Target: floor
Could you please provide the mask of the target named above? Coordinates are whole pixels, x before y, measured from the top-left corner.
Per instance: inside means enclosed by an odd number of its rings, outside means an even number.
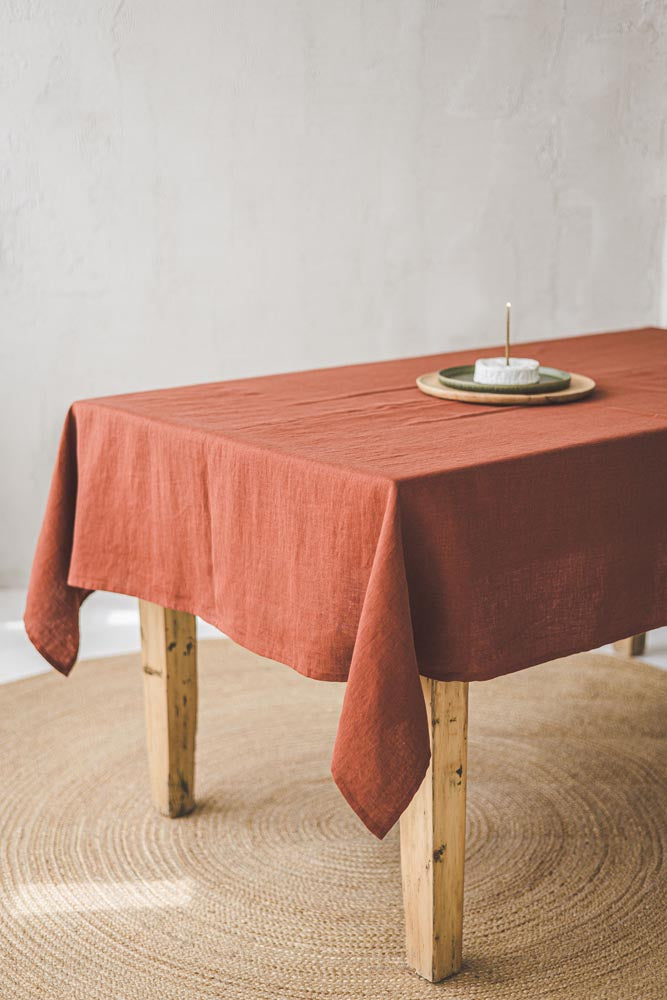
[[[115,594],[98,592],[92,595],[83,605],[81,613],[81,639],[80,658],[85,659],[139,650],[139,627],[137,601],[133,598]],[[0,683],[5,683],[48,671],[51,669],[31,645],[25,634],[22,618],[25,601],[25,589],[0,590]],[[667,627],[648,633],[646,653],[641,659],[667,670]],[[208,624],[198,619],[198,637],[205,638],[220,636],[220,632]],[[602,651],[611,652],[611,647],[602,647]]]

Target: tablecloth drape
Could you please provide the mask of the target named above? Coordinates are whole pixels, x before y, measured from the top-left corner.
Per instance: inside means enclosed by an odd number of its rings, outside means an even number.
[[[667,623],[667,331],[643,329],[523,345],[520,353],[597,379],[595,396],[567,406],[511,407],[474,406],[426,397],[415,388],[415,378],[426,371],[496,353],[490,349],[170,389],[76,402],[67,415],[30,582],[24,623],[32,642],[57,669],[68,674],[78,654],[78,607],[94,589],[120,592],[200,615],[246,647],[320,680],[348,681],[331,768],[338,786],[370,831],[382,837],[394,823],[423,779],[429,757],[429,739],[418,673],[440,679],[483,680]]]

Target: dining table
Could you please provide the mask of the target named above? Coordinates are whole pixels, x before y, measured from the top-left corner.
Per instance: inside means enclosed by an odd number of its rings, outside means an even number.
[[[30,641],[57,670],[68,675],[79,654],[79,607],[97,589],[139,599],[149,766],[153,803],[165,816],[183,816],[195,808],[195,751],[198,697],[196,615],[248,649],[317,680],[346,683],[331,765],[333,781],[371,835],[381,838],[399,821],[408,964],[433,983],[459,971],[462,961],[469,685],[609,643],[636,654],[647,631],[667,624],[667,330],[651,327],[522,343],[520,352],[546,365],[591,377],[597,385],[591,396],[563,405],[522,406],[434,398],[419,391],[415,381],[422,375],[500,353],[493,347],[144,391],[76,401],[67,412],[33,564],[24,619]],[[586,760],[580,761],[580,780],[586,782]]]

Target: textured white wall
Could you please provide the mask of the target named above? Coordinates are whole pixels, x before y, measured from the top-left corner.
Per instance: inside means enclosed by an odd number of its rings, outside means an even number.
[[[62,420],[72,398],[499,342],[506,298],[513,300],[517,340],[659,321],[666,189],[667,19],[664,2],[625,0],[566,3],[524,0],[28,0],[0,0],[0,284],[2,464],[1,584],[26,580]]]

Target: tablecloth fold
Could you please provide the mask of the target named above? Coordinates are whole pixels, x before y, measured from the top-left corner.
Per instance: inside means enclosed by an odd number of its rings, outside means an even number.
[[[382,838],[403,812],[421,783],[431,757],[426,714],[414,644],[403,550],[398,491],[395,486],[390,489],[385,514],[359,622],[332,762],[332,776],[348,802],[370,830]]]
[[[79,609],[90,591],[68,585],[68,578],[74,530],[78,478],[76,444],[76,422],[71,407],[67,414],[61,436],[44,518],[33,561],[24,619],[27,634],[33,644],[47,661],[65,676],[70,672],[77,658],[79,646]]]

